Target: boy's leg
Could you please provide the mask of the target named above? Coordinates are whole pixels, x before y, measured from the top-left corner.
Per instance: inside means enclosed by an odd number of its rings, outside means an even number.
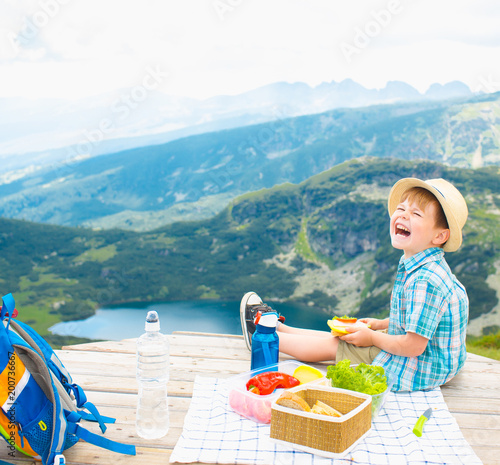
[[[326,332],[326,336],[319,337],[315,334],[302,334],[280,331],[278,331],[279,341],[279,351],[304,362],[335,361],[339,338]],[[314,330],[303,330],[308,332],[314,333]]]
[[[307,335],[317,337],[332,337],[332,333],[328,331],[314,330],[310,329],[298,328],[290,326],[285,325],[284,323],[280,323],[277,328],[278,332],[288,333],[293,334]]]
[[[336,356],[336,362],[346,359],[350,360],[352,365],[363,363],[371,365],[376,356],[380,353],[381,349],[375,346],[363,347],[358,347],[344,341],[339,340]]]

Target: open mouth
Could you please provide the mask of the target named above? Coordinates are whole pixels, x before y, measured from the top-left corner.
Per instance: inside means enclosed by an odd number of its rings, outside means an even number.
[[[406,237],[409,237],[411,234],[410,230],[407,228],[399,224],[395,226],[395,234],[398,235]]]

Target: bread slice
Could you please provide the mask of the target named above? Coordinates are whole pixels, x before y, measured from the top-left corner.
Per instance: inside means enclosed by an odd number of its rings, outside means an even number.
[[[311,411],[311,408],[303,398],[292,392],[284,391],[277,400],[276,403],[279,405],[290,408],[302,411],[309,412]]]
[[[341,417],[342,415],[341,413],[332,407],[318,400],[317,400],[312,409],[311,410],[312,413],[314,413],[332,416],[337,417]]]

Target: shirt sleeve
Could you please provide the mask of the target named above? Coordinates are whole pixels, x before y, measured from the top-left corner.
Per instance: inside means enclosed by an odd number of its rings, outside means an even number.
[[[418,279],[405,291],[406,309],[407,309],[405,322],[406,330],[420,335],[428,339],[432,338],[437,328],[445,310],[446,304],[444,296],[441,290],[426,279]]]

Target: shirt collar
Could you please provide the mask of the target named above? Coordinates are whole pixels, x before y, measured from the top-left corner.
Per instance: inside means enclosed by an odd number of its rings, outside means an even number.
[[[418,253],[407,259],[402,256],[399,263],[398,270],[406,270],[406,272],[410,273],[418,268],[423,265],[429,262],[438,261],[442,259],[444,255],[443,249],[439,247],[432,247]]]

